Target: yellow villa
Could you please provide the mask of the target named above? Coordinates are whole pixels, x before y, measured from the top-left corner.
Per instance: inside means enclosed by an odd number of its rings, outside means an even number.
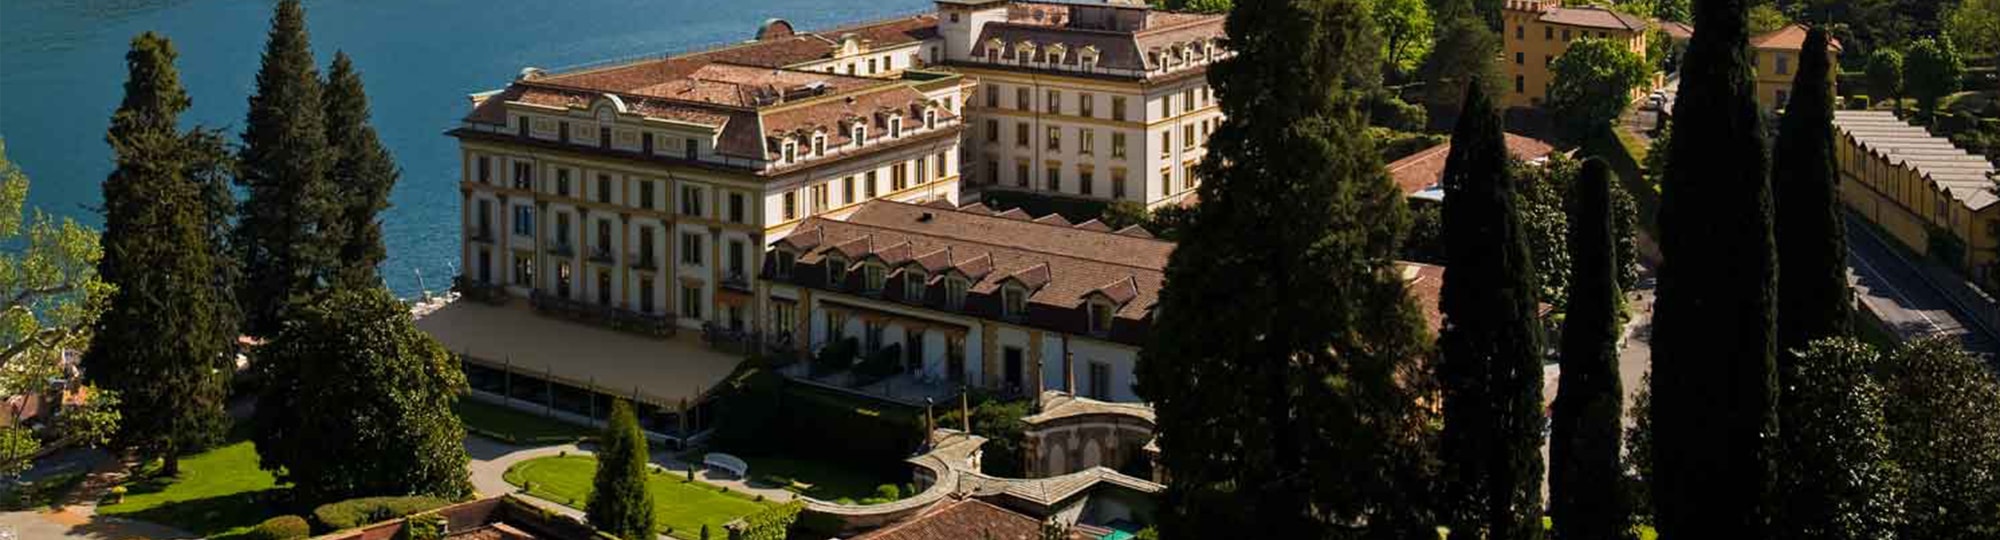
[[[1788,101],[1799,58],[1808,28],[1799,24],[1792,24],[1778,30],[1752,37],[1750,41],[1752,63],[1755,71],[1757,101],[1764,110],[1771,111],[1783,109]],[[1837,65],[1837,57],[1841,50],[1840,43],[1836,40],[1829,43],[1829,59]]]
[[[2000,198],[1995,193],[1995,166],[1983,158],[1966,152],[1916,126],[1912,126],[1887,111],[1838,111],[1834,122],[1839,132],[1837,159],[1842,178],[1841,195],[1847,205],[1918,254],[1943,258],[1981,284],[1994,285],[1996,256],[2000,253]],[[1950,246],[1955,253],[1931,253],[1940,246]]]
[[[1555,0],[1508,0],[1503,11],[1505,68],[1512,85],[1507,90],[1503,102],[1506,107],[1536,107],[1544,104],[1553,81],[1552,66],[1555,59],[1566,52],[1571,42],[1586,38],[1614,39],[1627,44],[1634,53],[1645,56],[1649,23],[1642,18],[1598,7],[1565,7]],[[1641,88],[1634,91],[1634,99],[1649,93],[1653,88]]]

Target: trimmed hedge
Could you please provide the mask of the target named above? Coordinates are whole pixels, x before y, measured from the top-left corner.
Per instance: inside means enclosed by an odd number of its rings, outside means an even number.
[[[327,530],[341,530],[404,517],[450,505],[450,501],[434,497],[420,496],[393,496],[389,497],[369,497],[345,500],[320,506],[314,509],[313,515],[316,522]]]
[[[256,526],[243,537],[252,540],[286,540],[306,538],[310,536],[310,526],[304,518],[296,515],[283,515],[267,519]]]

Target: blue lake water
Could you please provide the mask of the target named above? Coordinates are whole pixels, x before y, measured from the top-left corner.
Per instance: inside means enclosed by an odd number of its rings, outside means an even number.
[[[780,16],[807,30],[920,11],[932,6],[928,0],[709,0],[567,0],[556,2],[509,0],[330,0],[306,2],[308,25],[322,73],[336,50],[346,50],[361,71],[372,101],[375,126],[398,159],[403,173],[383,220],[389,256],[382,273],[398,295],[415,295],[421,284],[433,292],[446,287],[458,261],[458,161],[455,141],[442,135],[468,110],[467,94],[501,87],[525,66],[553,68],[609,59],[684,50],[749,39],[761,21]],[[29,204],[97,226],[101,182],[112,166],[103,136],[111,113],[123,95],[124,56],[132,36],[150,29],[170,37],[178,47],[180,73],[195,103],[183,123],[221,128],[238,137],[268,28],[271,0],[0,0],[0,129],[9,157],[33,179]]]

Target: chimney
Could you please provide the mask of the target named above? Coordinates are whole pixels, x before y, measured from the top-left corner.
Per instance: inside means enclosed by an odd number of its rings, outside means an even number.
[[[927,211],[921,213],[918,219],[919,223],[927,223],[933,221],[935,218],[934,213]]]

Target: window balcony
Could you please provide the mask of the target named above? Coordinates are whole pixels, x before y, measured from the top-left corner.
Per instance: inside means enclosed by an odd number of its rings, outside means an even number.
[[[658,265],[654,257],[649,253],[639,253],[637,254],[631,254],[628,259],[631,261],[631,268],[650,271],[658,269]]]
[[[562,257],[569,257],[573,256],[575,252],[572,246],[566,243],[551,244],[546,251],[551,255]]]
[[[589,260],[596,263],[608,265],[615,264],[615,258],[611,249],[601,247],[591,250],[588,256]]]
[[[490,244],[494,243],[494,235],[491,229],[487,227],[475,227],[468,232],[468,240],[475,242],[485,243]]]
[[[746,273],[740,269],[734,269],[727,271],[721,283],[722,286],[744,292],[752,292]]]

